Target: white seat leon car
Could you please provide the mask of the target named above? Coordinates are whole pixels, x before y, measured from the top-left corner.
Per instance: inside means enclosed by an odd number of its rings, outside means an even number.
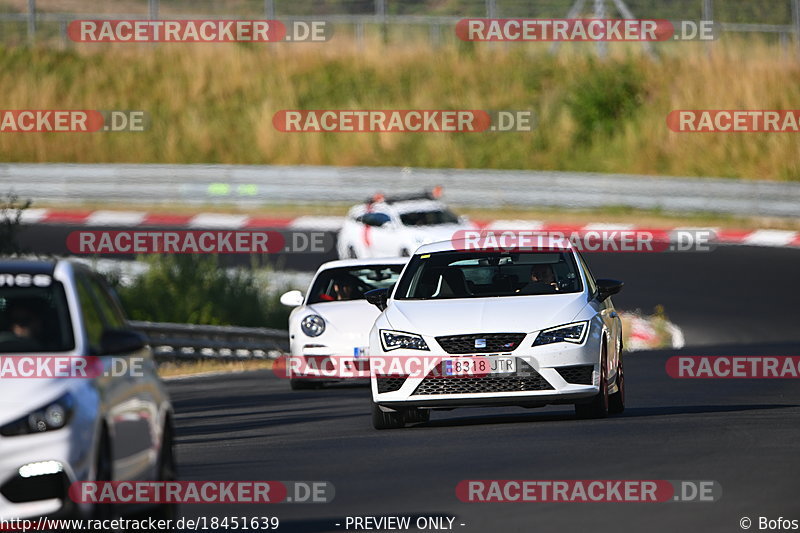
[[[545,248],[511,251],[469,250],[464,241],[450,241],[421,246],[412,257],[394,288],[370,291],[366,299],[382,310],[370,333],[371,375],[373,422],[376,429],[400,428],[407,423],[428,421],[431,410],[461,407],[513,406],[536,407],[552,404],[574,404],[578,417],[604,417],[624,410],[624,381],[621,322],[609,297],[622,289],[621,281],[595,280],[583,259],[567,240],[554,241]]]
[[[383,259],[355,259],[331,261],[320,266],[313,278],[306,296],[296,290],[283,294],[280,301],[285,305],[296,307],[289,316],[290,354],[286,372],[293,390],[313,388],[328,382],[335,382],[357,377],[368,379],[368,355],[369,331],[380,312],[366,301],[364,294],[372,290],[392,287],[409,258],[387,258]]]

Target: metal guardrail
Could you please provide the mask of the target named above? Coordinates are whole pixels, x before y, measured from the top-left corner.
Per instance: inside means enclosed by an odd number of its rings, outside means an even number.
[[[622,206],[643,209],[660,209],[672,212],[712,212],[751,216],[797,216],[800,203],[800,183],[712,178],[673,177],[575,172],[430,169],[375,167],[197,165],[35,164],[0,164],[0,193],[11,191],[34,201],[61,204],[90,202],[99,204],[146,205],[170,204],[207,205],[215,203],[245,207],[261,207],[278,204],[354,203],[375,192],[406,193],[439,185],[444,187],[447,201],[455,205],[494,208],[508,206],[525,207],[597,208]],[[25,211],[34,221],[36,209]]]
[[[227,326],[193,325],[172,323],[161,323],[141,321],[130,321],[131,327],[148,337],[157,359],[193,360],[208,359],[273,359],[288,351],[288,331],[268,328],[250,328]]]

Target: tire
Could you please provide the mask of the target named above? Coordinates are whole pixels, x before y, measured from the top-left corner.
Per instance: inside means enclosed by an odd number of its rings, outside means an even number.
[[[97,456],[95,460],[95,482],[109,481],[113,481],[113,469],[112,452],[110,442],[107,431],[103,428],[99,444],[98,442]],[[104,504],[95,504],[92,509],[91,514],[91,519],[104,520],[109,520],[114,518],[118,515],[118,511],[115,505],[110,503]]]
[[[621,342],[620,346],[617,373],[617,378],[616,383],[619,390],[609,397],[609,413],[614,415],[623,413],[625,409],[625,390],[624,369],[623,358],[621,348]]]
[[[575,404],[575,410],[577,418],[586,419],[597,419],[606,418],[609,413],[609,399],[607,377],[606,367],[607,357],[607,348],[604,341],[602,348],[600,370],[599,392],[589,403],[579,404]]]
[[[300,379],[290,378],[290,386],[292,390],[310,390],[318,388],[318,384],[313,382],[308,379]]]
[[[405,425],[405,414],[401,412],[390,412],[388,413],[381,410],[377,404],[373,402],[372,405],[372,421],[374,429],[378,430],[403,428]]]
[[[177,473],[174,452],[174,428],[171,419],[167,418],[162,439],[162,444],[157,469],[157,479],[164,482],[175,481],[177,478]],[[147,515],[156,520],[173,520],[177,515],[177,504],[173,503],[167,503],[165,504],[160,504],[152,511]]]

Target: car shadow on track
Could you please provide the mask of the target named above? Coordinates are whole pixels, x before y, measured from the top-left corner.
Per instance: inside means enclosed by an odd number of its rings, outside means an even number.
[[[442,419],[434,419],[426,423],[413,425],[408,428],[426,428],[464,426],[561,422],[569,421],[584,424],[592,420],[580,420],[570,411],[553,412],[532,414],[528,413],[514,414],[487,415]],[[705,405],[663,406],[627,408],[623,414],[611,417],[607,420],[649,417],[738,412],[773,409],[796,408],[800,407],[796,404],[751,404],[749,405]]]

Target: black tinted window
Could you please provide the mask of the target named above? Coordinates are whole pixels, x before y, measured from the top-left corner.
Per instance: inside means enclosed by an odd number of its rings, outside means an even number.
[[[0,287],[0,353],[67,351],[74,349],[73,331],[63,285],[49,276],[36,276],[38,285],[31,283],[3,283]],[[22,280],[18,275],[8,279],[18,278]]]
[[[105,282],[98,277],[93,277],[88,280],[100,309],[103,315],[104,321],[108,327],[116,329],[123,329],[127,328],[127,321],[118,303]]]
[[[489,253],[483,252],[441,252],[414,256],[395,293],[396,299],[435,299],[558,294],[580,292],[582,287],[576,264],[570,252]]]
[[[91,293],[92,291],[90,285],[85,277],[79,276],[77,279],[78,296],[80,301],[81,311],[88,338],[89,346],[94,353],[100,353],[101,347],[101,341],[104,325],[102,315],[94,298]]]
[[[374,213],[366,213],[360,217],[360,221],[365,224],[371,226],[382,226],[390,221],[389,215],[385,213],[376,212]]]
[[[315,281],[309,295],[308,304],[333,301],[342,301],[363,299],[365,292],[373,289],[388,288],[394,285],[404,265],[377,265],[375,266],[331,269],[321,272]]]
[[[457,224],[459,221],[457,216],[449,210],[431,210],[429,211],[418,211],[403,213],[400,217],[402,224],[406,226],[421,226],[447,224]]]

